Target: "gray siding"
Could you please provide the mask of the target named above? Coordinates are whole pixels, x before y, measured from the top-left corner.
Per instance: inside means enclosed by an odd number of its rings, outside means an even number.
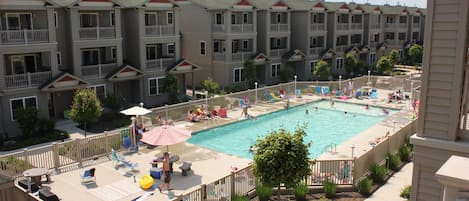
[[[140,61],[140,54],[144,54],[145,58],[145,52],[140,52],[141,49],[140,44],[140,37],[144,35],[144,33],[140,33],[140,26],[145,24],[139,23],[140,19],[139,18],[139,12],[143,12],[142,9],[126,9],[123,13],[123,25],[124,23],[123,30],[124,30],[123,35],[124,40],[123,42],[124,52],[126,56],[126,63],[138,68],[142,65]]]
[[[292,49],[298,49],[307,55],[308,55],[310,38],[309,37],[309,29],[310,19],[309,21],[310,15],[311,15],[309,11],[295,11],[297,12],[292,12],[291,27],[291,35],[292,33],[291,41]]]
[[[268,50],[270,49],[269,45],[270,45],[268,36],[267,35],[267,30],[269,29],[270,19],[270,12],[264,11],[258,11],[257,14],[257,26],[258,24],[257,33],[257,43],[258,51],[265,53],[263,54],[268,54]]]

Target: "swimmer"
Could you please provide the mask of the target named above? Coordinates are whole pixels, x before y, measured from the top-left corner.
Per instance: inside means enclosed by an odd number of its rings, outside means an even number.
[[[346,116],[348,112],[346,111],[344,113]]]
[[[366,111],[367,110],[369,109],[369,105],[367,103],[365,106]]]
[[[384,108],[382,108],[383,113],[386,115],[390,114],[389,113],[389,111]]]
[[[305,111],[306,116],[307,115],[309,114],[309,110],[307,108]]]
[[[318,109],[317,105],[315,108],[316,112]]]

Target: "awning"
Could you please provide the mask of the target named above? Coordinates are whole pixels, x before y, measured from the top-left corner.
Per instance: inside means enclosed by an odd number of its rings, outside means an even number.
[[[329,58],[332,57],[336,55],[336,52],[332,49],[326,49],[328,50],[324,50],[321,54],[320,53],[321,57],[325,58]]]
[[[169,73],[173,73],[178,74],[192,72],[196,71],[201,70],[201,67],[193,63],[186,59],[181,59],[178,61],[173,65],[169,67],[166,71]]]
[[[384,42],[382,43],[379,45],[378,45],[377,49],[379,50],[383,50],[383,51],[387,49],[388,47],[388,45]]]
[[[136,68],[132,66],[126,64],[118,68],[111,72],[106,76],[106,79],[110,81],[120,81],[133,80],[138,79],[143,76],[143,72]]]
[[[78,77],[68,73],[64,72],[63,72],[40,87],[41,90],[44,91],[50,92],[61,91],[71,90],[83,87],[90,85],[90,83]]]
[[[354,46],[350,48],[347,52],[347,54],[350,53],[355,55],[361,52],[360,51],[357,47],[356,47]]]
[[[305,60],[303,59],[307,56],[304,53],[297,49],[293,49],[295,50],[292,50],[288,52],[284,55],[283,56],[284,59],[290,62],[290,61],[294,62],[292,61],[298,61]]]
[[[265,54],[261,53],[256,53],[258,54],[255,54],[253,58],[252,59],[252,60],[255,65],[259,65],[267,63],[265,62],[270,60],[268,58]]]

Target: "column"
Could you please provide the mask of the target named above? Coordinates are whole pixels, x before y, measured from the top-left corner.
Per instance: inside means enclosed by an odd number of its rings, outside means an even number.
[[[4,89],[6,86],[5,73],[5,69],[6,67],[4,59],[5,55],[4,54],[0,54],[0,85],[0,89]],[[3,68],[2,70],[1,68],[2,66]]]
[[[231,33],[231,16],[232,12],[233,11],[230,10],[226,11],[225,17],[225,21],[223,22],[225,22],[226,30],[227,33]]]
[[[115,24],[116,42],[117,40],[116,47],[116,62],[118,67],[122,65],[123,65],[123,46],[122,33],[121,24],[122,26],[121,17],[121,9],[119,8],[115,8],[114,11],[115,20]]]
[[[140,66],[139,66],[142,71],[146,71],[147,67],[146,58],[146,46],[143,39],[145,35],[145,9],[143,8],[139,8],[134,12],[137,12],[137,19],[138,19],[136,23],[138,23],[138,27],[139,37],[138,42],[139,60]]]

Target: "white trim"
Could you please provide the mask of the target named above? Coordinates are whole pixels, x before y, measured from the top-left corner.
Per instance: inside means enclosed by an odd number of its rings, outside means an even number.
[[[200,55],[205,56],[207,55],[207,47],[206,43],[207,45],[206,41],[200,41],[199,44],[199,51]],[[202,44],[204,44],[204,52],[202,55]]]
[[[62,65],[62,63],[61,52],[56,52],[57,56],[57,63],[58,65]]]
[[[233,68],[233,83],[240,83],[244,81],[243,78],[242,74],[243,76],[244,67],[237,67]],[[240,70],[240,75],[239,73],[240,80],[238,81],[236,81],[236,70]]]
[[[27,97],[23,97],[17,98],[9,99],[10,107],[10,117],[11,121],[15,121],[17,120],[13,119],[13,112],[12,105],[12,101],[18,100],[22,100],[23,108],[24,110],[25,108],[25,99],[35,98],[33,99],[35,99],[36,109],[38,108],[38,103],[37,96],[25,96]]]
[[[337,57],[335,61],[335,65],[336,63],[335,67],[338,71],[339,70],[343,69],[344,65],[344,58],[342,57]],[[338,63],[342,64],[340,66],[340,69],[338,64]],[[342,62],[337,62],[340,61]]]
[[[166,21],[168,25],[171,24],[174,24],[174,12],[170,11],[168,12],[166,12]],[[171,22],[170,24],[169,18],[170,20],[169,16],[171,13]]]
[[[58,26],[59,28],[58,17],[57,11],[54,11],[54,25],[57,30]]]
[[[31,29],[34,29],[34,26],[32,14],[31,12],[10,12],[5,14],[6,20],[6,26],[7,30],[10,30],[8,20],[8,15],[17,15],[18,20],[18,24],[19,28],[18,30],[21,30],[21,20],[19,19],[19,15],[22,14],[29,14],[30,16]]]
[[[148,78],[148,95],[151,96],[156,96],[160,94],[161,92],[159,90],[159,80],[164,78],[166,77],[151,77],[153,78]],[[150,83],[152,80],[156,80],[156,94],[151,94],[151,88]]]
[[[107,96],[107,92],[105,84],[95,84],[97,85],[93,85],[86,87],[92,89],[93,89],[97,98],[98,98],[97,95],[97,93],[96,88],[101,87],[103,87],[104,91],[104,95],[105,99]]]

